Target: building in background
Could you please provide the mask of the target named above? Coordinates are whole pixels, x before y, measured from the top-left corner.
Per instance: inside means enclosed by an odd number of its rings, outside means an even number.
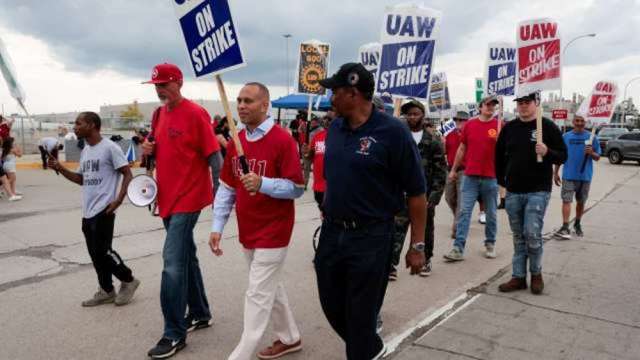
[[[134,101],[133,103],[109,105],[102,105],[99,112],[100,116],[109,129],[130,129],[132,125],[136,127],[149,126],[151,122],[152,115],[155,109],[161,105],[160,102],[147,102],[139,103]],[[224,116],[224,109],[221,101],[215,100],[208,100],[198,99],[193,101],[199,104],[207,110],[212,118],[216,115]],[[137,122],[127,117],[123,116],[134,104],[142,117],[141,121],[138,126]],[[236,105],[236,101],[230,101],[231,110],[235,119],[238,119]]]

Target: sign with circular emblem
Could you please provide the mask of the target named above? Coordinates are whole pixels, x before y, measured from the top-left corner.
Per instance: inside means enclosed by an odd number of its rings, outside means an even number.
[[[298,79],[297,92],[304,94],[324,95],[325,90],[319,83],[319,81],[326,78],[328,70],[330,45],[314,40],[301,43],[300,48],[298,68]]]

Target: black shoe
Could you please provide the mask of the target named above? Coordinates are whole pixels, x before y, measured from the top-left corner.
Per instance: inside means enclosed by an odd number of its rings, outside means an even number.
[[[584,235],[580,224],[575,224],[574,227],[575,234],[579,237],[583,237]]]
[[[163,359],[171,357],[184,348],[186,345],[185,339],[176,340],[172,340],[167,338],[162,338],[157,344],[157,345],[148,352],[148,356],[155,359]]]
[[[192,331],[210,327],[213,323],[213,319],[211,318],[206,320],[202,320],[194,318],[191,314],[190,314],[185,317],[185,321],[187,326],[187,332],[192,332]]]
[[[554,235],[557,239],[562,240],[570,240],[571,238],[571,233],[568,227],[564,226],[562,226]]]
[[[389,281],[396,281],[398,276],[397,271],[395,267],[396,266],[392,266],[392,267],[389,274]]]

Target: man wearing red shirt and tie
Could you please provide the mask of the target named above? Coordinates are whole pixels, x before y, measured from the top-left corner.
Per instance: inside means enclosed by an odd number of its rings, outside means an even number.
[[[245,297],[244,312],[244,329],[240,341],[228,359],[233,360],[251,359],[271,319],[277,339],[270,347],[258,352],[257,357],[263,359],[274,359],[302,349],[300,334],[289,305],[281,275],[294,224],[294,199],[304,194],[304,183],[297,145],[293,138],[268,115],[270,91],[262,84],[254,82],[245,85],[240,92],[237,99],[239,117],[246,128],[238,134],[250,170],[249,174],[244,174],[233,142],[229,142],[221,176],[221,185],[217,191],[214,205],[212,230],[209,243],[212,251],[217,257],[223,254],[220,245],[222,233],[234,203],[236,207],[239,237],[249,268],[249,282]]]

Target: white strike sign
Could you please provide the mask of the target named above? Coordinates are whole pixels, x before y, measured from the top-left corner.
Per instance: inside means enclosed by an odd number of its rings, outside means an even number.
[[[517,58],[518,70],[517,75],[518,93],[530,93],[543,90],[558,90],[561,86],[561,47],[560,34],[558,28],[558,24],[553,20],[546,18],[523,21],[519,24],[517,30],[517,43],[518,53]]]

